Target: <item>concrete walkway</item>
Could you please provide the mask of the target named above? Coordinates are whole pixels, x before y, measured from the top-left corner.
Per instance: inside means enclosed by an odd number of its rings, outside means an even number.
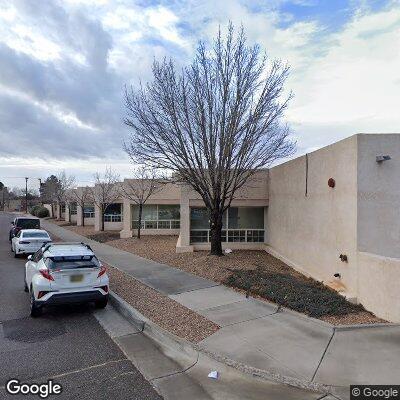
[[[43,228],[67,241],[83,241],[91,245],[99,258],[133,276],[137,279],[220,325],[221,329],[201,342],[200,346],[206,350],[242,364],[301,382],[318,383],[330,386],[333,394],[341,399],[349,399],[349,384],[400,384],[400,325],[381,325],[357,327],[338,327],[286,310],[279,310],[276,305],[248,298],[226,287],[179,270],[91,240],[56,225],[43,221]]]

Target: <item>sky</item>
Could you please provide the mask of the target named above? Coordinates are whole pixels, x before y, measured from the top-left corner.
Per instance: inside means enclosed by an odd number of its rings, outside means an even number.
[[[400,0],[226,0],[150,1],[118,0],[0,0],[0,180],[9,187],[25,185],[23,177],[30,177],[29,186],[37,189],[39,180],[63,170],[75,176],[78,184],[91,184],[94,173],[110,165],[122,178],[129,177],[132,166],[121,147],[129,129],[123,125],[124,112],[123,89],[125,85],[136,85],[151,79],[151,65],[154,59],[173,58],[178,66],[188,64],[192,59],[198,40],[211,41],[220,26],[224,30],[230,20],[237,26],[243,25],[250,44],[258,43],[271,59],[279,58],[291,64],[291,72],[285,88],[293,91],[294,97],[285,116],[298,146],[296,156],[311,151],[359,132],[368,133],[400,132]]]

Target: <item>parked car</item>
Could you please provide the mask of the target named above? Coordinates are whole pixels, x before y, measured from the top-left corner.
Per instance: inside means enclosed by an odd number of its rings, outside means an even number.
[[[22,254],[32,254],[39,250],[42,246],[50,242],[51,242],[51,238],[47,231],[38,229],[29,229],[27,230],[23,229],[18,232],[12,239],[11,244],[11,251],[13,251],[16,258]]]
[[[109,280],[106,269],[99,261],[89,246],[83,243],[51,243],[44,246],[32,256],[28,256],[28,260],[25,266],[25,289],[30,295],[30,305],[31,316],[35,317],[40,315],[44,306],[51,305],[94,302],[97,308],[105,308],[108,302]]]
[[[11,226],[12,224],[9,234],[9,240],[11,241],[12,239],[20,230],[25,229],[40,229],[40,219],[34,217],[30,217],[26,216],[24,217],[17,217],[12,221]]]

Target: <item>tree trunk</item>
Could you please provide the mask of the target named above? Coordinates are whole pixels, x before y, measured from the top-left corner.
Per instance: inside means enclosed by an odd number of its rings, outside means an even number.
[[[104,211],[103,206],[100,210],[101,214],[101,229],[99,230],[104,231],[104,213],[105,209]]]
[[[137,238],[140,239],[141,231],[141,227],[142,215],[143,205],[141,204],[139,204],[139,210],[138,223],[138,227]]]
[[[210,214],[210,236],[211,248],[210,255],[223,256],[221,238],[222,225],[222,221],[223,213],[219,210],[212,210]]]
[[[82,209],[82,226],[85,226],[85,219],[83,207]]]

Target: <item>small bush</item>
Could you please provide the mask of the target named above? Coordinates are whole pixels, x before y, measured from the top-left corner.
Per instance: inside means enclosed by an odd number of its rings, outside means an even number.
[[[48,209],[44,207],[40,207],[36,212],[36,214],[33,214],[36,216],[40,218],[44,218],[49,217],[49,211]]]
[[[30,209],[30,214],[35,215],[33,216],[37,216],[37,212],[43,207],[39,205],[36,205],[34,206]]]
[[[342,296],[335,291],[316,281],[310,278],[305,277],[301,279],[289,274],[273,273],[264,271],[260,268],[253,270],[233,270],[232,275],[228,277],[224,283],[232,287],[240,288],[260,296],[273,302],[299,312],[304,313],[312,317],[319,318],[323,316],[337,316],[362,311],[365,309],[360,305],[356,305],[349,302]]]

